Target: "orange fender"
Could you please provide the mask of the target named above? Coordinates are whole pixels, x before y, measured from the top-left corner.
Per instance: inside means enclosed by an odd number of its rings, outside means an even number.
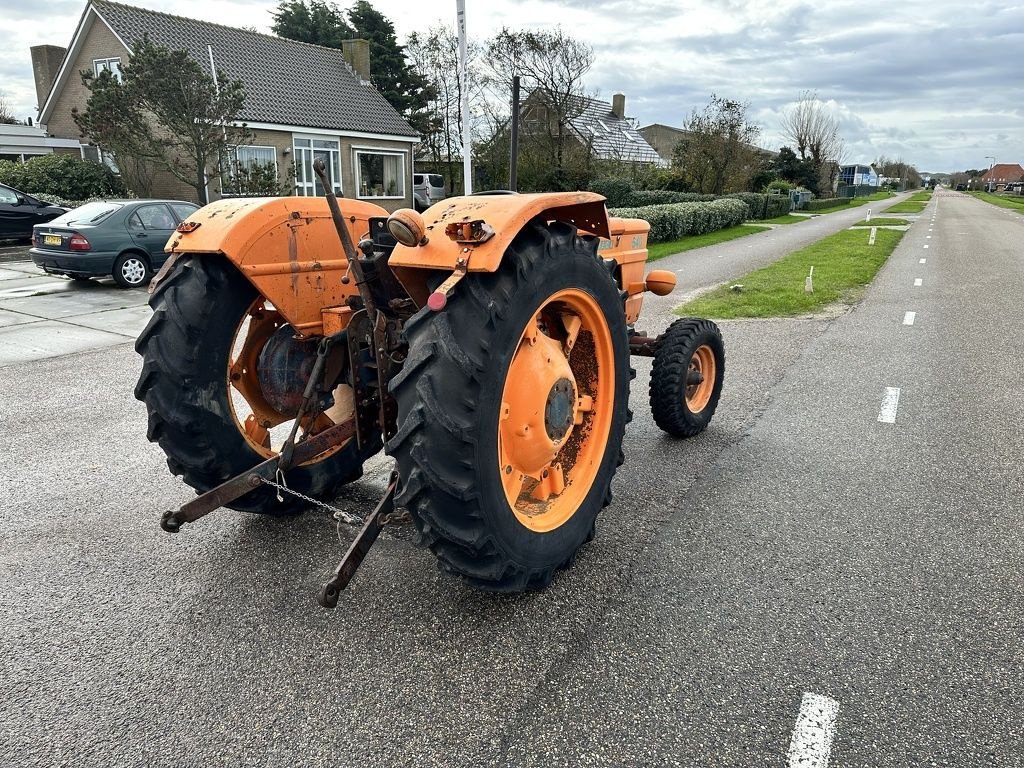
[[[322,332],[321,309],[343,305],[348,297],[357,294],[354,282],[345,287],[340,281],[348,266],[325,198],[296,196],[279,198],[237,198],[215,201],[192,214],[184,225],[169,240],[165,249],[173,254],[219,254],[231,261],[276,308],[297,331],[304,335],[316,335]],[[369,217],[387,216],[387,211],[373,204],[343,197],[337,201],[355,243],[369,234]]]

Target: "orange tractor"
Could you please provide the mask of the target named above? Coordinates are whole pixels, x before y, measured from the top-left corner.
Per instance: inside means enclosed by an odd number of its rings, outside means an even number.
[[[689,437],[706,428],[720,399],[725,355],[719,329],[707,320],[680,319],[655,339],[634,330],[645,291],[666,295],[676,284],[673,272],[645,272],[647,222],[609,217],[602,196],[581,192],[540,194],[488,193],[444,200],[422,214],[406,209],[391,213],[363,201],[297,197],[222,200],[204,207],[180,226],[167,245],[172,256],[151,286],[153,317],[135,344],[145,363],[135,393],[149,410],[148,437],[166,452],[169,469],[201,494],[160,521],[171,532],[220,507],[273,515],[291,515],[312,504],[327,507],[343,486],[361,477],[364,462],[383,448],[397,463],[385,496],[365,521],[334,511],[362,528],[318,599],[332,607],[384,525],[410,519],[443,568],[484,589],[510,591],[543,588],[594,534],[597,514],[611,502],[611,480],[623,457],[621,447],[627,422],[631,354],[654,357],[649,396],[655,422],[672,436]]]

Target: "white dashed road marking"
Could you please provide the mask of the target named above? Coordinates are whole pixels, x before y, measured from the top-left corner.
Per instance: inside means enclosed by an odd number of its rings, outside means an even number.
[[[923,284],[923,279],[921,278],[916,278],[914,281],[914,287],[921,287]]]
[[[928,249],[929,248],[929,244],[925,244],[923,247],[924,249]]]
[[[900,393],[900,388],[896,387],[887,387],[883,397],[878,417],[878,422],[893,424],[896,422],[896,418]]]
[[[812,693],[804,693],[789,747],[787,764],[789,768],[824,768],[828,767],[835,732],[839,706],[837,701],[828,697]]]
[[[919,261],[920,264],[925,264],[927,263],[927,259],[925,258],[921,258]]]
[[[904,325],[913,326],[916,316],[916,312],[912,311],[906,311],[904,316],[903,323]]]

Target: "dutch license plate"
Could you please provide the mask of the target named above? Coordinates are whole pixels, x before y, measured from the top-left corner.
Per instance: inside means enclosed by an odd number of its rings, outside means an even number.
[[[62,243],[62,237],[59,235],[44,235],[43,239],[44,245],[53,245],[60,246]]]

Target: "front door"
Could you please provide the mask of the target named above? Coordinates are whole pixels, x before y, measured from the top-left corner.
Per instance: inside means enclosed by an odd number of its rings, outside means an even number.
[[[322,196],[326,193],[314,170],[313,165],[318,158],[323,161],[333,182],[334,191],[337,195],[342,193],[340,144],[338,140],[325,137],[306,137],[294,136],[293,141],[294,146],[296,194]]]

